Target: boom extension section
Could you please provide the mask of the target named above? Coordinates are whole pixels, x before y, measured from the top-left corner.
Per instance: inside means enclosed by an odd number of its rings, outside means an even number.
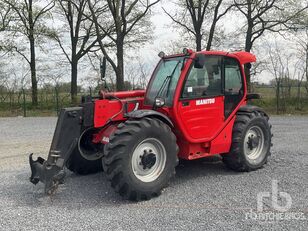
[[[51,146],[47,160],[46,160],[39,156],[34,162],[32,155],[34,154],[30,154],[29,159],[32,174],[31,175],[30,180],[33,184],[37,184],[40,181],[45,184],[45,193],[52,194],[57,188],[58,184],[62,183],[65,176],[63,168],[66,162],[69,158],[72,152],[76,146],[80,135],[82,115],[82,107],[74,107],[68,108],[61,109],[58,119],[52,142]]]

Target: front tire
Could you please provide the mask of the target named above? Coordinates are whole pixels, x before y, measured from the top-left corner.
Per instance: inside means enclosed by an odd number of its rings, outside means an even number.
[[[178,163],[177,153],[178,149],[175,136],[168,125],[157,119],[147,118],[143,118],[140,120],[129,120],[120,124],[114,134],[110,137],[110,141],[105,147],[104,155],[102,160],[104,170],[111,185],[120,195],[126,199],[137,201],[146,200],[159,195],[161,191],[168,183],[170,179],[175,173],[175,168]]]
[[[236,119],[234,123],[232,135],[232,143],[231,148],[229,153],[222,155],[223,161],[227,167],[233,170],[242,172],[245,171],[251,171],[256,170],[262,167],[267,161],[268,156],[270,155],[271,139],[272,136],[271,131],[271,126],[268,121],[268,117],[265,113],[257,111],[251,112],[240,112],[236,115]]]
[[[81,175],[85,175],[97,173],[103,171],[101,158],[103,154],[103,144],[93,144],[92,141],[93,134],[94,134],[98,131],[91,127],[90,128],[84,129],[79,139],[78,144],[74,149],[67,162],[66,163],[66,167],[71,171],[77,174]]]

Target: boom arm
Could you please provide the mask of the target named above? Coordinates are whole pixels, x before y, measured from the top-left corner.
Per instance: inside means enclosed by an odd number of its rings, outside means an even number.
[[[60,182],[61,184],[65,175],[63,169],[64,165],[70,156],[77,144],[80,133],[81,125],[82,107],[74,107],[70,108],[65,108],[61,110],[56,127],[53,138],[51,146],[47,160],[45,160],[40,156],[35,162],[32,157],[33,154],[30,154],[29,159],[32,174],[31,175],[30,180],[33,184],[37,184],[40,181],[45,183],[45,193],[52,194],[57,187]]]

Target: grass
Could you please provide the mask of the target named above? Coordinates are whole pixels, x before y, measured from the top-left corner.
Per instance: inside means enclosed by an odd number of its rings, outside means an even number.
[[[279,112],[277,113],[277,105],[276,107],[277,101],[275,95],[276,94],[275,89],[276,88],[264,87],[259,87],[254,89],[254,93],[257,93],[261,95],[261,99],[257,100],[253,100],[252,104],[263,108],[270,114],[288,114],[303,115],[308,115],[308,96],[304,87],[301,88],[301,98],[300,102],[298,102],[297,95],[297,88],[291,88],[290,95],[290,97],[286,97],[285,100],[281,99],[280,98],[280,103]]]
[[[3,102],[0,102],[0,117],[5,117],[24,116],[24,111],[26,111],[26,116],[57,116],[57,111],[61,109],[61,108],[73,106],[70,101],[70,98],[68,94],[60,94],[58,100],[58,107],[55,99],[54,94],[45,94],[44,96],[40,95],[38,99],[39,102],[37,106],[32,105],[30,96],[26,94],[26,101],[24,105],[22,98],[19,98],[19,102],[17,95],[13,95],[10,101],[7,100]]]
[[[286,98],[284,107],[281,107],[279,113],[277,113],[276,105],[275,90],[274,88],[265,87],[259,88],[259,87],[254,89],[254,93],[258,93],[263,97],[258,100],[253,100],[252,104],[264,108],[270,115],[279,114],[287,114],[304,115],[308,115],[308,97],[305,90],[301,88],[302,96],[301,103],[299,104],[296,97],[296,88],[291,89],[291,98]],[[31,99],[29,94],[26,95],[26,102],[25,106],[26,112],[26,116],[57,116],[57,109],[55,95],[50,93],[39,94],[39,103],[37,107],[33,107],[31,103]],[[20,97],[18,103],[18,96],[14,94],[11,98],[11,102],[6,101],[4,102],[0,102],[0,117],[7,117],[24,116],[24,107],[22,99]],[[65,107],[75,106],[70,103],[70,99],[69,94],[65,93],[60,93],[58,100],[58,109]]]

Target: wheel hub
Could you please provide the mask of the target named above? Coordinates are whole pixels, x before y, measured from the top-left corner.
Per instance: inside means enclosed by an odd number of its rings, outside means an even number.
[[[133,152],[131,162],[134,175],[140,180],[144,182],[151,182],[155,180],[160,176],[164,169],[166,164],[167,154],[164,146],[161,141],[155,138],[147,138],[139,143]]]
[[[265,141],[264,134],[261,128],[257,126],[252,126],[247,132],[244,139],[244,152],[248,159],[253,160],[255,160],[264,154],[264,145]]]
[[[248,147],[251,151],[252,150],[257,147],[258,147],[260,138],[261,137],[252,135],[248,137],[248,143],[247,141]]]
[[[156,161],[156,154],[153,153],[151,149],[149,150],[144,150],[144,151],[143,155],[140,156],[141,162],[138,164],[142,165],[143,169],[146,170],[144,169],[149,169],[153,167],[155,165]]]

